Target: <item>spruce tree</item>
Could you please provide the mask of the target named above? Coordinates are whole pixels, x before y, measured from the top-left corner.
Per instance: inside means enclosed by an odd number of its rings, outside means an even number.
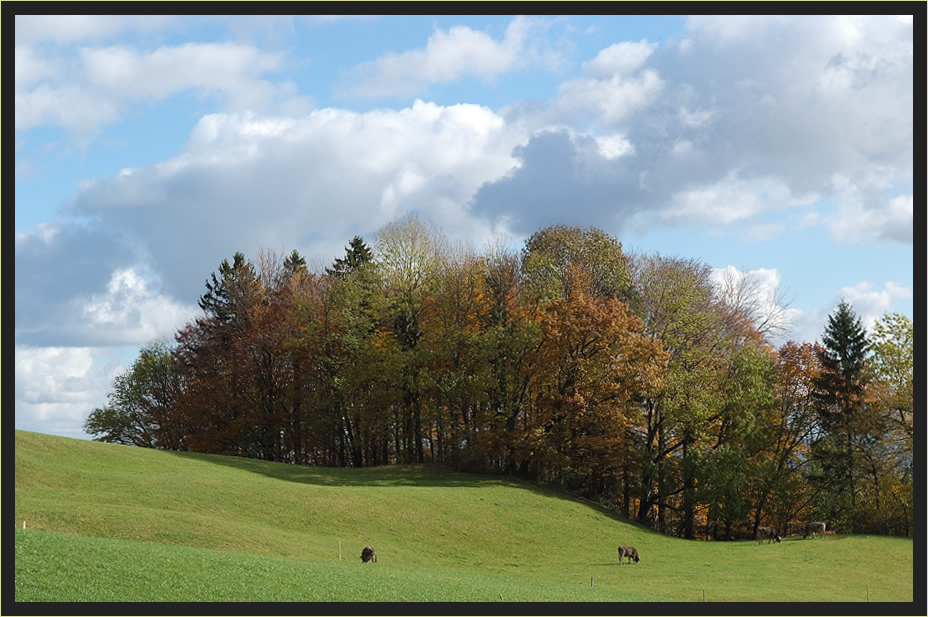
[[[815,384],[816,409],[818,416],[820,432],[813,444],[813,457],[816,463],[822,513],[847,528],[853,526],[860,461],[860,455],[872,435],[867,425],[864,398],[866,379],[867,342],[865,329],[849,304],[842,300],[835,311],[830,315],[822,339],[823,346],[819,354],[822,370]]]
[[[346,254],[345,258],[337,258],[334,263],[332,268],[326,268],[326,273],[330,276],[338,278],[343,278],[363,265],[373,260],[373,253],[360,236],[355,236],[346,248]]]
[[[236,252],[231,266],[226,258],[220,264],[218,272],[219,276],[214,272],[206,282],[207,292],[199,299],[198,304],[209,316],[217,318],[222,323],[228,322],[235,316],[236,292],[241,290],[236,289],[243,281],[247,284],[253,282],[255,278],[253,267],[247,262],[244,255],[240,252]]]

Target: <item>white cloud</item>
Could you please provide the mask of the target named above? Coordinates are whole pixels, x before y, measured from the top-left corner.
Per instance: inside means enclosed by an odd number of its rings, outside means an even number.
[[[593,60],[582,64],[582,73],[585,78],[596,80],[608,80],[617,75],[631,75],[640,69],[658,46],[643,40],[639,42],[621,42],[601,50]]]
[[[822,336],[828,317],[829,311],[832,307],[827,308],[801,311],[795,311],[791,316],[791,329],[788,335],[784,339],[800,342],[810,342],[821,341]],[[777,343],[781,344],[787,341],[780,341]]]
[[[831,180],[838,201],[833,212],[823,219],[835,241],[843,243],[869,242],[884,239],[911,244],[913,240],[914,221],[913,216],[913,195],[901,195],[889,199],[884,195],[889,187],[891,174],[876,167],[870,173],[856,176],[852,178],[844,174],[835,174]]]
[[[913,216],[913,196],[899,196],[888,200],[882,200],[874,207],[867,207],[858,201],[840,202],[834,213],[828,216],[826,221],[833,239],[838,242],[849,243],[870,242],[883,239],[909,244],[913,242],[914,221]]]
[[[251,45],[238,43],[192,43],[176,46],[162,46],[148,52],[126,46],[84,47],[73,53],[69,50],[55,50],[40,56],[34,47],[20,46],[16,50],[15,127],[19,130],[51,125],[75,130],[85,138],[101,125],[116,122],[128,103],[138,100],[158,100],[186,91],[199,95],[216,95],[226,109],[265,110],[275,104],[292,112],[306,112],[312,107],[311,98],[299,94],[294,84],[285,80],[278,84],[265,80],[265,74],[278,72],[284,62],[285,54],[264,52]]]
[[[126,30],[134,30],[138,32],[151,32],[160,30],[177,23],[178,17],[161,15],[47,15],[15,15],[15,38],[17,44],[33,44],[46,41],[62,44],[66,44],[89,39],[101,39],[113,36]]]
[[[628,123],[627,136],[641,162],[634,175],[646,173],[651,194],[672,206],[669,221],[690,213],[732,223],[784,205],[764,194],[764,186],[734,185],[727,181],[734,171],[743,181],[759,177],[783,185],[779,196],[817,196],[832,208],[805,223],[826,224],[835,236],[849,242],[868,242],[881,238],[910,244],[912,227],[907,202],[898,196],[911,194],[913,150],[913,27],[892,17],[695,16],[688,19],[687,51],[652,55],[644,65],[658,71],[664,86],[659,97],[635,113],[635,122]],[[715,194],[727,192],[734,207],[710,206]]]
[[[877,289],[873,283],[868,281],[862,281],[854,285],[841,287],[827,305],[807,311],[792,310],[792,327],[788,338],[800,341],[821,341],[830,316],[834,311],[840,301],[847,301],[865,329],[872,331],[874,325],[884,314],[897,311],[900,304],[912,301],[914,293],[912,288],[890,281],[884,283],[882,289]]]
[[[611,160],[634,153],[634,148],[628,140],[622,135],[610,135],[608,136],[595,137],[599,153],[604,158]]]
[[[870,331],[882,315],[893,310],[894,304],[903,301],[911,300],[913,296],[913,289],[891,281],[884,282],[882,289],[876,289],[873,283],[868,281],[861,281],[853,286],[842,287],[839,293],[839,299],[844,299],[850,304],[866,329]]]
[[[420,102],[399,111],[380,110],[363,114],[333,109],[318,110],[300,118],[244,114],[212,114],[196,125],[182,154],[154,165],[122,169],[112,177],[85,183],[68,212],[92,224],[87,227],[69,222],[41,226],[16,238],[17,428],[41,427],[44,432],[74,431],[93,407],[103,405],[112,371],[93,360],[102,346],[138,345],[171,333],[198,313],[194,305],[210,272],[239,249],[253,258],[261,247],[286,253],[295,247],[312,262],[330,263],[355,233],[370,240],[381,225],[408,210],[417,210],[457,238],[479,244],[494,231],[487,222],[471,219],[464,205],[481,184],[504,174],[516,164],[511,153],[520,140],[491,109],[473,105],[441,106]],[[67,341],[79,348],[39,347],[52,341]]]
[[[505,126],[503,119],[486,107],[471,105],[441,106],[419,101],[404,109],[357,113],[328,107],[298,118],[255,114],[210,114],[199,121],[180,155],[153,165],[134,168],[88,185],[77,194],[68,212],[85,220],[104,220],[134,251],[105,271],[105,280],[79,297],[88,298],[106,288],[114,271],[135,267],[143,257],[164,283],[160,293],[190,304],[202,291],[203,281],[221,260],[239,251],[254,255],[260,247],[288,253],[292,248],[328,263],[343,252],[344,243],[356,233],[368,237],[396,215],[415,210],[480,246],[489,223],[466,214],[468,201],[482,184],[499,178],[519,164],[512,151],[528,137]],[[95,300],[94,316],[110,315],[135,289],[122,277],[118,294]],[[17,254],[17,263],[28,268],[28,257]],[[64,250],[61,246],[42,249],[53,252]],[[55,293],[51,284],[45,293]]]
[[[851,286],[842,286],[826,306],[803,310],[791,306],[794,300],[781,285],[781,277],[776,269],[759,269],[743,272],[730,265],[712,270],[712,279],[722,293],[733,289],[747,292],[742,300],[755,311],[756,316],[773,316],[784,328],[771,338],[773,343],[778,346],[789,340],[800,341],[820,341],[830,315],[841,300],[847,301],[868,331],[872,331],[873,326],[882,315],[897,310],[899,304],[912,300],[914,289],[889,281],[884,283],[882,289],[877,289],[872,282],[863,281]]]
[[[112,100],[79,86],[50,87],[43,84],[33,90],[25,92],[16,92],[14,99],[15,130],[26,130],[42,126],[62,126],[82,132],[91,132],[97,127],[102,124],[115,122],[119,117],[119,108]]]
[[[262,52],[251,46],[234,43],[192,43],[179,46],[162,46],[147,54],[124,46],[100,48],[86,48],[81,51],[82,64],[89,83],[121,98],[162,98],[186,89],[221,92],[241,98],[244,90],[253,88],[260,84],[258,77],[264,73],[279,70],[284,54]]]
[[[399,53],[388,53],[374,61],[355,66],[346,73],[343,80],[345,94],[374,98],[401,95],[414,95],[423,91],[428,85],[449,83],[470,76],[486,81],[491,81],[504,74],[531,62],[556,62],[557,58],[547,54],[540,59],[528,43],[533,31],[544,26],[538,19],[518,16],[510,23],[502,39],[498,42],[489,34],[463,26],[454,26],[446,30],[437,29],[429,38],[425,48]]]
[[[17,91],[34,83],[55,75],[57,70],[53,63],[42,57],[33,49],[25,46],[16,46],[14,53],[14,71],[15,77],[14,86]]]
[[[17,233],[15,237],[15,242],[17,250],[28,241],[31,236],[37,237],[46,245],[51,244],[59,233],[61,229],[60,225],[48,223],[41,223],[30,233]]]
[[[775,178],[741,179],[737,172],[731,172],[724,179],[711,184],[682,191],[673,196],[672,203],[661,215],[664,220],[683,223],[717,224],[722,225],[748,219],[766,211],[807,203],[811,198],[793,196],[787,186],[781,181]]]
[[[97,333],[95,337],[98,342],[106,341],[112,344],[142,344],[159,337],[171,337],[174,332],[198,314],[199,310],[191,305],[186,306],[162,295],[153,294],[149,289],[148,283],[134,268],[124,268],[113,272],[105,293],[91,295],[89,299],[74,299],[75,311],[79,316],[78,322],[86,329]]]
[[[145,243],[127,241],[125,228],[117,233],[90,229],[80,224],[41,224],[33,231],[16,234],[15,279],[15,343],[33,346],[50,345],[95,346],[142,344],[154,338],[173,335],[174,331],[198,312],[193,301],[178,301],[159,291],[160,277],[151,270],[151,255],[146,253]],[[149,264],[143,267],[136,265],[145,261]],[[113,264],[125,264],[114,269]]]
[[[778,24],[789,24],[794,19],[786,16],[754,15],[723,15],[692,15],[687,17],[687,29],[693,38],[724,48],[728,48],[740,45],[755,45],[760,44],[760,40],[764,31]]]
[[[381,206],[393,210],[394,205],[399,198],[410,195],[420,189],[425,185],[426,180],[417,164],[410,164],[399,170],[395,176],[393,181],[386,186],[382,193],[381,202]]]
[[[318,110],[300,118],[258,116],[254,114],[215,114],[203,117],[192,132],[184,154],[178,158],[191,162],[224,161],[241,162],[243,153],[272,157],[283,148],[304,148],[315,156],[325,156],[332,164],[350,166],[372,175],[394,174],[410,161],[414,161],[426,175],[454,173],[461,178],[478,183],[502,173],[516,163],[510,153],[521,137],[509,133],[501,118],[489,109],[478,105],[462,104],[445,107],[417,100],[412,106],[397,110],[374,110],[363,114],[332,108]]]
[[[678,139],[673,142],[672,149],[673,154],[679,156],[685,155],[693,151],[693,141],[686,139]]]
[[[106,396],[115,375],[123,370],[117,350],[80,347],[35,347],[16,345],[14,355],[15,385],[15,428],[23,430],[31,430],[71,437],[87,437],[80,428],[89,413],[95,408],[106,404]]]
[[[607,123],[616,123],[653,102],[663,89],[665,84],[656,71],[645,67],[645,63],[656,49],[656,45],[643,40],[639,42],[622,42],[601,50],[593,60],[584,64],[582,68],[583,77],[566,81],[560,85],[554,106],[564,114],[576,112],[592,112],[601,120]]]
[[[678,116],[682,124],[689,128],[700,128],[708,126],[717,112],[710,110],[698,110],[692,111],[683,106],[679,112]]]

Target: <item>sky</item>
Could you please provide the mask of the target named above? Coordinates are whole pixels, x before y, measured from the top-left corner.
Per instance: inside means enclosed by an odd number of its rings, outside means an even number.
[[[285,254],[296,248],[317,270],[332,263],[356,234],[371,244],[384,224],[411,213],[478,251],[498,242],[518,251],[529,234],[553,224],[599,228],[619,240],[625,252],[700,260],[719,276],[752,277],[761,302],[777,303],[790,323],[781,340],[819,341],[830,313],[845,299],[869,329],[885,313],[913,314],[913,16],[15,16],[15,428],[87,439],[81,425],[92,410],[104,406],[113,377],[129,367],[143,344],[166,338],[201,313],[197,305],[207,278],[238,250],[254,261],[262,250]]]

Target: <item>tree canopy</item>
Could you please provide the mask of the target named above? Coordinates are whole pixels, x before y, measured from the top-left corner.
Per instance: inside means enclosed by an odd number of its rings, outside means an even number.
[[[412,215],[385,224],[371,245],[356,235],[329,267],[314,273],[296,250],[283,258],[263,250],[254,263],[238,252],[209,277],[199,304],[204,313],[177,331],[173,345],[160,341],[144,347],[130,369],[115,378],[106,406],[91,413],[84,428],[99,441],[258,458],[286,463],[357,467],[403,463],[442,463],[464,470],[505,473],[560,486],[664,532],[691,538],[748,537],[762,524],[786,531],[814,518],[851,531],[912,533],[912,322],[898,315],[883,316],[869,337],[848,303],[839,303],[818,343],[789,341],[776,350],[768,340],[778,318],[755,302],[751,282],[716,283],[712,268],[696,259],[625,254],[619,241],[598,229],[558,225],[536,231],[518,253],[495,247],[482,254],[450,243],[439,230]]]

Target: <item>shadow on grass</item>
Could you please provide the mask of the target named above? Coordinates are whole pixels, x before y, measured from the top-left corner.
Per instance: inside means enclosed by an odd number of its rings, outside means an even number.
[[[503,476],[481,475],[455,471],[441,464],[388,465],[374,467],[356,468],[329,467],[287,464],[241,457],[170,451],[172,455],[220,465],[285,481],[323,486],[400,486],[475,487],[491,485],[504,485],[540,491],[551,496],[559,496],[556,492],[519,479]]]
[[[174,456],[207,462],[257,474],[284,481],[321,486],[356,487],[364,486],[375,487],[399,486],[440,487],[472,487],[505,486],[529,491],[546,497],[568,501],[578,501],[619,522],[636,524],[646,531],[654,531],[601,505],[576,497],[556,488],[509,476],[470,473],[457,471],[440,464],[394,465],[360,468],[325,467],[277,463],[240,457],[185,452],[165,451]]]

